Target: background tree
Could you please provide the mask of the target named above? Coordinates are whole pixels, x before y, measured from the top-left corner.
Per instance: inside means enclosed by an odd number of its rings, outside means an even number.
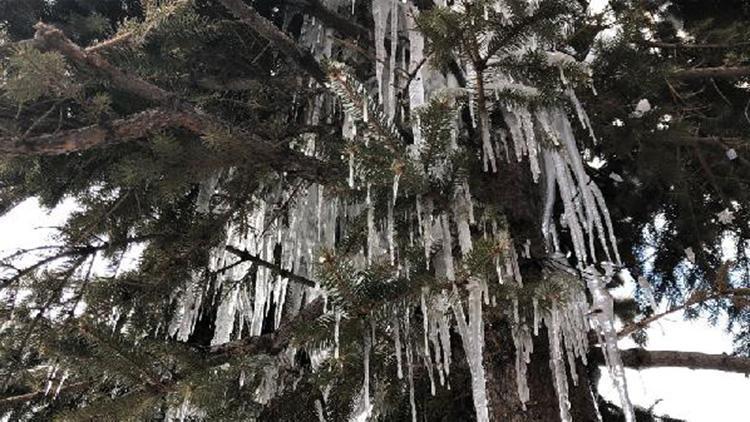
[[[80,206],[58,231],[57,244],[17,252],[3,260],[2,405],[18,420],[164,419],[217,420],[347,420],[355,416],[387,420],[598,420],[597,406],[606,420],[651,420],[649,412],[632,410],[621,374],[624,366],[682,366],[749,372],[747,358],[669,352],[617,351],[615,341],[659,317],[630,303],[621,308],[630,325],[616,333],[606,284],[615,285],[614,273],[624,268],[654,285],[657,299],[688,309],[726,310],[741,328],[737,351],[747,353],[748,293],[744,248],[743,121],[746,94],[742,27],[713,7],[678,1],[671,6],[615,2],[605,15],[589,16],[585,2],[545,1],[472,2],[175,0],[171,1],[2,1],[0,128],[0,209],[6,211],[30,196],[49,208],[72,196]],[[597,364],[605,361],[620,388],[621,403],[605,404],[596,394]],[[735,264],[722,264],[721,240],[730,233],[740,240]],[[620,26],[615,43],[599,43],[594,35],[607,26]],[[142,250],[136,268],[120,268],[122,258],[137,245]],[[669,23],[680,17],[696,45],[679,38]],[[697,20],[707,10],[716,14],[716,21]],[[597,58],[583,63],[589,49]]]

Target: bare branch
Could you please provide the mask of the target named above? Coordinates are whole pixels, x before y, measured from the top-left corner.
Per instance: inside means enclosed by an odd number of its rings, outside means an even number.
[[[720,354],[707,354],[696,352],[670,351],[651,351],[643,349],[634,348],[620,351],[624,366],[636,369],[663,367],[679,367],[693,369],[715,370],[750,374],[750,358]],[[590,353],[593,363],[604,364],[604,359],[599,348]]]
[[[653,315],[636,322],[627,325],[618,333],[618,337],[621,338],[630,334],[649,325],[653,322],[673,313],[683,310],[693,305],[711,300],[733,297],[746,296],[750,296],[750,288],[740,288],[736,289],[730,289],[721,291],[714,294],[696,294],[683,304],[661,313]]]
[[[220,119],[195,109],[192,104],[178,99],[177,95],[143,79],[136,75],[125,72],[114,66],[96,52],[87,52],[71,41],[58,28],[38,22],[35,38],[26,42],[44,51],[54,50],[59,52],[75,63],[101,74],[116,88],[175,110],[174,114],[162,114],[156,122],[142,123],[145,127],[121,127],[124,134],[131,133],[130,139],[137,139],[135,132],[147,133],[146,128],[167,127],[166,120],[201,134],[204,134],[216,128],[231,127]],[[310,180],[320,181],[339,177],[337,169],[312,157],[306,156],[283,146],[270,143],[251,133],[239,130],[232,130],[232,135],[247,146],[251,155],[257,156],[258,162],[267,164],[272,168]],[[84,129],[89,141],[96,140],[104,143],[114,136],[105,136],[101,128],[90,127]],[[292,40],[263,18],[259,16],[268,25],[293,44]],[[83,150],[99,144],[94,143],[78,147]],[[77,139],[67,138],[68,142],[76,143]],[[45,139],[51,143],[58,138]],[[320,64],[314,63],[322,73]]]

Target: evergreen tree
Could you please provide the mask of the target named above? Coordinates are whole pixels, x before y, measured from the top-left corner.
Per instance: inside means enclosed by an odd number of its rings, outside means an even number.
[[[543,0],[410,1],[384,0],[244,0],[42,1],[0,0],[0,212],[33,196],[49,209],[72,197],[79,207],[57,231],[56,244],[20,251],[3,258],[0,405],[12,420],[492,420],[526,421],[665,420],[630,404],[623,367],[680,366],[750,373],[750,285],[748,281],[746,167],[748,48],[740,14],[706,1],[644,2],[614,1],[602,15],[590,15],[585,1]],[[630,334],[645,342],[643,329],[663,314],[655,314],[657,301],[674,310],[726,312],[737,327],[737,356],[617,349],[617,339]],[[614,302],[607,289],[619,284],[622,269],[638,278],[640,302]],[[621,400],[608,404],[596,392],[600,364],[612,375]],[[734,262],[723,262],[722,240],[737,239]],[[615,40],[601,40],[606,28],[616,28]],[[138,265],[126,266],[127,256],[136,254]],[[614,313],[628,324],[617,331]]]

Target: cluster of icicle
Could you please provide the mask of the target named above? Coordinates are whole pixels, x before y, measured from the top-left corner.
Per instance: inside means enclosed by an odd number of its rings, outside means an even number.
[[[528,160],[534,180],[544,184],[546,194],[542,228],[551,258],[561,272],[572,272],[559,246],[558,224],[569,231],[577,261],[587,268],[586,282],[594,300],[591,313],[582,285],[567,289],[564,300],[543,309],[534,298],[533,321],[525,321],[515,302],[512,335],[516,353],[518,395],[524,405],[529,399],[526,370],[540,324],[546,326],[550,344],[550,363],[563,421],[571,421],[566,362],[576,383],[576,358],[585,362],[589,324],[599,333],[609,369],[618,389],[627,421],[634,420],[614,331],[611,300],[605,287],[607,275],[596,274],[592,264],[601,260],[620,263],[611,222],[602,193],[586,173],[568,117],[562,108],[553,106],[530,108],[518,101],[504,103],[502,99],[509,90],[521,97],[535,97],[539,91],[505,75],[488,73],[486,88],[501,109],[506,129],[491,133],[488,115],[479,116],[486,170],[495,170],[507,160]],[[394,313],[391,326],[399,379],[407,378],[412,420],[417,420],[414,392],[414,373],[421,361],[430,379],[433,395],[438,385],[450,389],[451,327],[460,335],[471,376],[471,388],[478,422],[490,421],[482,355],[485,344],[483,308],[496,302],[489,294],[488,280],[472,277],[461,288],[454,283],[462,259],[453,257],[453,231],[462,256],[472,252],[472,227],[505,247],[503,257],[495,262],[499,282],[522,284],[516,249],[509,233],[492,220],[476,217],[468,182],[460,179],[450,208],[438,213],[431,199],[417,196],[410,214],[401,216],[412,222],[408,238],[413,243],[422,243],[429,268],[452,286],[438,291],[423,290],[421,300],[422,328],[414,328],[408,306]],[[456,79],[431,67],[423,55],[425,41],[414,21],[419,9],[399,0],[371,0],[374,22],[377,92],[373,96],[341,67],[333,64],[329,88],[335,96],[320,95],[306,113],[305,120],[314,126],[331,117],[335,107],[341,107],[346,115],[342,135],[351,142],[374,142],[386,137],[392,142],[403,142],[393,126],[401,112],[396,91],[406,89],[406,74],[414,75],[408,86],[408,103],[414,143],[407,148],[412,158],[418,159],[423,142],[418,111],[435,96],[460,91]],[[395,241],[394,204],[399,200],[398,175],[394,176],[392,196],[384,216],[376,214],[370,183],[360,175],[350,155],[349,187],[364,192],[364,203],[349,203],[326,197],[323,186],[315,184],[290,189],[286,186],[269,187],[253,213],[246,217],[248,230],[228,226],[227,244],[243,250],[268,263],[275,263],[274,251],[280,244],[282,269],[314,280],[316,249],[335,247],[336,231],[346,232],[346,221],[364,214],[367,224],[367,243],[356,261],[363,268],[376,260],[388,260],[408,277],[411,265],[400,258]],[[190,337],[206,300],[219,305],[212,345],[247,336],[259,335],[272,308],[275,327],[325,291],[291,282],[263,265],[256,265],[255,289],[239,281],[254,266],[220,247],[212,252],[210,270],[218,273],[212,298],[199,273],[176,297],[179,309],[168,331],[180,341]],[[363,384],[351,420],[366,420],[375,412],[371,397],[370,354],[376,339],[374,330],[365,330],[363,341]],[[319,59],[332,57],[331,31],[307,16],[300,39]],[[331,350],[312,351],[321,358],[339,358],[339,326],[344,315],[331,308],[335,323]],[[198,199],[198,211],[209,212],[208,199],[219,186],[216,178],[205,182]],[[560,67],[561,78],[571,58],[559,52],[550,52],[548,65]],[[265,402],[275,393],[272,372],[255,395]],[[582,125],[590,130],[589,120],[571,88],[567,92]],[[477,72],[464,62],[471,97]],[[512,21],[511,9],[498,0],[494,10]],[[315,155],[315,135],[308,135],[305,147],[306,154]],[[451,148],[458,148],[456,140],[461,123],[457,112]],[[324,0],[322,4],[334,9],[347,3],[342,0]],[[564,208],[561,216],[553,215],[558,194]],[[408,34],[408,55],[398,37]],[[322,402],[316,402],[319,418],[325,420]],[[536,9],[536,2],[530,0],[527,14]],[[433,170],[427,177],[440,177],[440,169]],[[350,99],[353,87],[358,100]]]

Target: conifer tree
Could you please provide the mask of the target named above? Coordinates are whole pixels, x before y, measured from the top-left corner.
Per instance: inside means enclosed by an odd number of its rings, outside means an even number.
[[[1,275],[0,408],[13,420],[271,420],[275,421],[408,420],[547,421],[658,420],[629,401],[624,367],[678,366],[750,373],[750,319],[745,191],[748,80],[746,30],[726,10],[689,1],[665,3],[615,0],[602,15],[589,14],[587,1],[540,0],[411,1],[385,0],[245,0],[37,1],[0,1],[0,213],[32,197],[49,209],[72,197],[78,206],[50,244],[4,256]],[[658,303],[668,303],[667,311],[726,313],[737,327],[737,356],[618,349],[617,340],[629,334],[644,342],[643,328],[660,317]],[[640,303],[614,301],[609,291],[627,270],[639,281]],[[609,372],[620,399],[608,404],[596,391],[600,370]],[[723,262],[721,244],[730,235],[737,239],[735,262]],[[615,40],[601,40],[606,28],[616,28]]]

